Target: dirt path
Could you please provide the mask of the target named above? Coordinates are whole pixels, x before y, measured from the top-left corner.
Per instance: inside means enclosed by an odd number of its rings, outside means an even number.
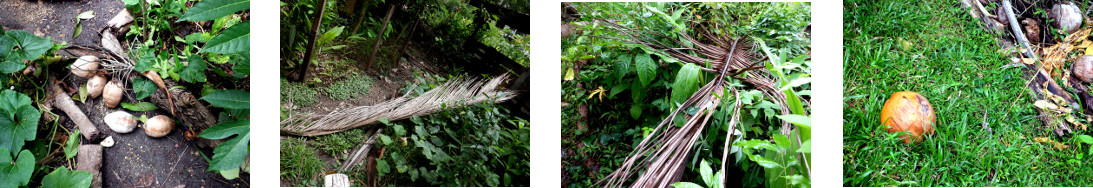
[[[405,94],[403,88],[409,86],[406,82],[416,83],[415,77],[425,75],[415,75],[417,74],[426,73],[435,75],[439,73],[440,67],[424,61],[416,61],[404,58],[400,58],[397,63],[376,63],[381,65],[374,66],[371,70],[360,70],[355,72],[369,76],[373,81],[366,94],[363,92],[357,94],[357,98],[345,100],[335,100],[321,94],[318,101],[315,105],[300,108],[300,110],[317,114],[324,114],[338,110],[360,106],[371,105],[392,99]],[[340,59],[347,59],[352,62],[363,62],[368,60],[351,52],[339,51],[319,55],[320,61],[330,61]],[[321,63],[311,72],[309,72],[308,78],[312,78],[319,77],[327,83],[333,83],[342,79],[345,75],[323,75],[321,73],[330,71],[335,68],[325,66]],[[412,55],[421,55],[414,44],[406,50]]]

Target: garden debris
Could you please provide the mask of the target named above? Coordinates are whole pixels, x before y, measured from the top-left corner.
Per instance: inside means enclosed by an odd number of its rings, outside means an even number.
[[[104,136],[98,131],[96,127],[87,117],[84,113],[73,101],[66,92],[65,92],[57,85],[58,81],[54,78],[50,78],[49,88],[53,96],[53,106],[62,110],[81,131],[80,132],[84,138],[92,143],[96,143],[103,139]]]
[[[339,173],[334,173],[336,174],[329,174],[324,176],[324,187],[350,187],[351,185],[347,175]]]
[[[100,170],[102,166],[102,146],[95,144],[86,144],[78,146],[77,165],[76,170],[85,171],[90,172],[93,177],[91,185],[91,188],[102,188],[102,176]]]
[[[1087,39],[1090,34],[1091,28],[1086,28],[1068,36],[1061,42],[1055,44],[1055,45],[1042,49],[1044,58],[1041,63],[1041,67],[1050,73],[1053,77],[1057,77],[1061,76],[1060,73],[1054,71],[1063,67],[1068,59],[1068,54],[1073,51],[1085,47],[1077,45],[1089,40]]]
[[[1052,139],[1047,137],[1037,137],[1033,138],[1034,141],[1042,143],[1046,143],[1051,144],[1053,149],[1057,150],[1061,150],[1069,148],[1069,145],[1063,144]]]
[[[321,115],[309,114],[296,115],[281,121],[281,133],[300,136],[315,136],[329,134],[379,122],[380,118],[392,121],[430,114],[446,109],[486,102],[501,102],[515,97],[513,92],[498,87],[509,78],[507,73],[489,80],[466,78],[458,78],[443,84],[416,97],[410,97],[404,96],[369,106],[360,106]]]
[[[206,129],[215,125],[219,122],[217,118],[208,108],[189,92],[175,87],[178,84],[170,80],[164,80],[164,84],[170,88],[176,88],[170,90],[157,90],[150,98],[151,102],[161,109],[175,108],[179,108],[178,115],[174,116],[182,122],[189,131],[196,132],[202,132]],[[211,140],[203,138],[199,138],[195,144],[200,147],[205,148],[214,148],[224,141],[222,140]]]
[[[372,135],[370,136],[365,136],[366,140],[364,140],[359,148],[353,152],[353,153],[349,158],[345,160],[338,170],[340,172],[344,172],[352,170],[357,166],[356,164],[361,162],[369,152],[369,151],[376,142],[376,141],[383,132],[382,128],[365,135]]]

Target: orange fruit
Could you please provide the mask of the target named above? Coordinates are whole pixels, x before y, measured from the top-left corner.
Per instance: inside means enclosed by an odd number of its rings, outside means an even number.
[[[900,137],[904,139],[904,143],[916,143],[922,140],[923,135],[933,134],[935,131],[935,114],[932,106],[925,97],[917,93],[909,91],[901,91],[895,93],[886,101],[881,113],[881,122],[885,125],[887,132],[894,133],[908,131],[911,133]]]

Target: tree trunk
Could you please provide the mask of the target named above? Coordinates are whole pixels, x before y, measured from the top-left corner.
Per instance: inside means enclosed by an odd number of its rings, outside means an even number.
[[[320,6],[314,17],[315,21],[312,22],[313,24],[312,28],[313,34],[310,39],[304,57],[301,68],[298,72],[296,81],[301,81],[305,80],[306,74],[310,65],[310,62],[313,57],[313,52],[317,45],[317,40],[319,35],[319,29],[321,28],[322,18],[325,8],[326,4],[326,0],[319,1]]]
[[[366,65],[366,69],[370,69],[372,65],[376,55],[385,37],[384,36],[385,31],[387,28],[388,23],[394,11],[396,6],[392,4],[389,8],[387,13],[382,24],[381,30],[380,30],[378,35],[377,40],[374,46],[373,51],[369,57],[368,63]]]
[[[412,39],[415,30],[420,22],[420,20],[415,20],[415,21],[410,31],[406,36],[404,40],[402,45],[400,47],[398,53],[399,57],[400,57],[405,54],[405,49],[408,44],[413,38]]]

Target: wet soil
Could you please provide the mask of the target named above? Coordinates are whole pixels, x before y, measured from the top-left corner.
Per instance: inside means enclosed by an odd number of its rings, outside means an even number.
[[[89,46],[99,44],[100,37],[98,33],[99,29],[104,28],[107,22],[120,11],[124,9],[124,3],[119,0],[93,0],[71,1],[46,1],[40,0],[36,1],[22,0],[4,0],[0,5],[0,25],[6,30],[25,30],[41,37],[50,37],[54,43],[66,42],[70,45],[78,45]],[[77,15],[85,11],[94,11],[94,17],[80,22],[83,28],[81,33],[78,37],[72,38],[77,20]]]

